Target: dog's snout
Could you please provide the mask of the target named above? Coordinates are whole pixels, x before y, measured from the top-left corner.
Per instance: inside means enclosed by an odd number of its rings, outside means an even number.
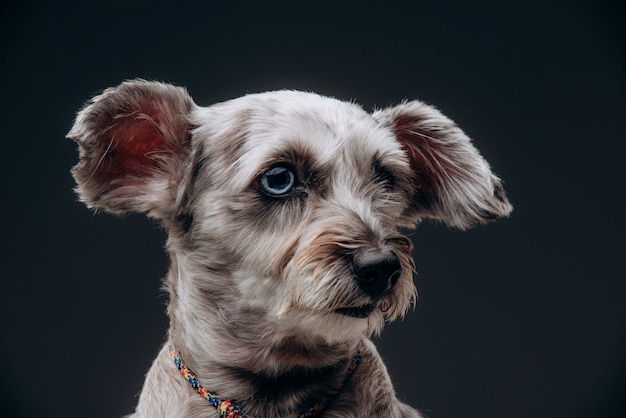
[[[353,256],[352,265],[354,276],[360,288],[367,294],[373,297],[378,297],[393,287],[399,278],[401,271],[401,265],[397,256],[393,252],[382,250],[371,250],[358,253]]]

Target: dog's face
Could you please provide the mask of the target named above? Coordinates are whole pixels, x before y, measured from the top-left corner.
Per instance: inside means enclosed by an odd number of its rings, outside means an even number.
[[[415,297],[410,241],[398,232],[399,225],[408,223],[405,217],[413,191],[411,168],[400,144],[389,130],[381,129],[373,118],[357,106],[307,93],[284,91],[248,96],[215,106],[196,110],[193,115],[196,166],[201,167],[188,187],[188,211],[194,218],[181,238],[197,249],[212,241],[228,260],[229,286],[235,286],[241,304],[282,324],[293,324],[326,337],[345,338],[347,334],[361,335],[381,326],[384,318],[392,319],[403,313]]]
[[[133,80],[94,98],[80,113],[69,136],[79,142],[82,160],[74,169],[79,195],[89,206],[115,212],[142,211],[162,220],[170,235],[168,244],[175,268],[168,285],[173,299],[170,313],[175,323],[178,315],[223,315],[237,323],[238,330],[266,328],[277,339],[298,336],[315,336],[328,342],[351,341],[380,330],[384,322],[401,316],[416,298],[411,241],[400,233],[400,228],[411,228],[426,216],[463,229],[508,214],[511,209],[499,181],[462,131],[438,111],[417,101],[369,114],[356,105],[308,93],[285,91],[251,95],[205,108],[197,107],[182,88]]]

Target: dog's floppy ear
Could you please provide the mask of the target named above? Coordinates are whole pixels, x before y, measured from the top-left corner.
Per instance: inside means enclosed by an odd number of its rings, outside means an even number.
[[[159,218],[170,209],[175,202],[178,182],[183,178],[187,158],[190,151],[190,125],[187,117],[195,105],[185,89],[167,84],[132,79],[106,91],[90,100],[78,114],[75,122],[67,137],[79,143],[80,161],[71,171],[78,185],[76,190],[82,201],[92,208],[101,209],[118,214],[130,211],[147,212]]]
[[[377,111],[372,115],[384,127],[391,130],[406,152],[416,182],[412,204],[407,213],[410,223],[417,223],[423,217],[433,218],[460,229],[466,229],[509,214],[512,208],[506,197],[499,178],[493,174],[488,164],[482,157],[462,130],[448,118],[436,109],[419,101],[411,101],[386,109]]]

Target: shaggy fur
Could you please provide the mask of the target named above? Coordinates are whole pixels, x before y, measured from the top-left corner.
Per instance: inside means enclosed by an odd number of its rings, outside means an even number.
[[[343,375],[360,340],[365,341],[362,362],[341,393],[321,412],[323,417],[420,417],[417,411],[397,400],[385,367],[368,337],[381,330],[385,322],[401,317],[416,299],[411,241],[400,233],[400,228],[414,228],[422,218],[432,218],[462,230],[509,214],[511,207],[497,178],[460,128],[434,108],[415,100],[369,114],[356,105],[310,93],[281,91],[250,95],[208,107],[197,107],[184,88],[136,79],[106,90],[89,101],[79,113],[68,137],[78,142],[81,161],[72,169],[80,199],[91,208],[117,214],[140,211],[161,221],[168,233],[167,249],[172,263],[165,284],[169,294],[168,312],[170,320],[168,341],[148,372],[135,417],[218,417],[218,412],[196,393],[177,371],[166,349],[170,342],[204,387],[223,399],[233,399],[255,418],[284,417],[307,408],[325,396]]]

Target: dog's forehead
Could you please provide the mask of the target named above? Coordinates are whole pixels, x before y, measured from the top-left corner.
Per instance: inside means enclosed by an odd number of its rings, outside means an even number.
[[[228,149],[232,151],[226,158],[233,158],[232,164],[236,164],[242,180],[257,175],[260,167],[266,166],[268,161],[286,155],[311,154],[319,164],[352,165],[377,158],[383,158],[388,155],[395,159],[402,159],[401,148],[390,131],[381,127],[372,116],[356,104],[314,94],[296,91],[278,91],[245,96],[210,107],[212,131],[218,133],[222,147],[232,141]]]

